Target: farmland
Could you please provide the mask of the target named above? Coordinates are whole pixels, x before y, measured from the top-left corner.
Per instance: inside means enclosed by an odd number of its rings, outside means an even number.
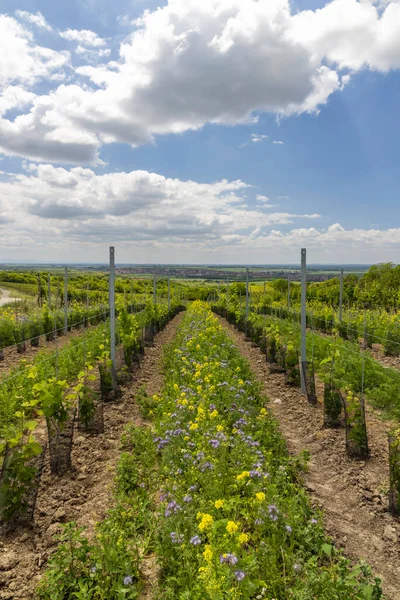
[[[0,282],[20,296],[0,308],[0,432],[2,444],[0,507],[4,542],[1,581],[2,598],[67,600],[72,599],[220,599],[397,598],[400,587],[399,523],[400,505],[400,406],[397,392],[400,382],[397,266],[381,264],[358,277],[352,272],[345,277],[339,308],[339,278],[307,283],[307,390],[302,394],[300,285],[280,278],[245,284],[243,271],[240,281],[221,284],[159,276],[153,279],[116,273],[114,297],[116,310],[111,310],[108,274],[99,272],[56,273],[9,271],[0,274]]]

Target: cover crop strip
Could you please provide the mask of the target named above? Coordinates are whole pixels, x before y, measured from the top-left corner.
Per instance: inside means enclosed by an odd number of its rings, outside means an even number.
[[[379,581],[372,582],[369,569],[362,565],[351,568],[348,560],[342,557],[327,540],[317,516],[310,507],[306,494],[298,482],[298,464],[290,458],[276,424],[264,406],[265,399],[261,395],[247,364],[205,304],[195,302],[186,315],[175,345],[167,357],[166,386],[156,409],[156,443],[161,455],[162,472],[165,480],[160,517],[160,536],[158,550],[162,566],[159,598],[163,600],[182,599],[209,600],[264,598],[269,599],[304,598],[381,598]]]

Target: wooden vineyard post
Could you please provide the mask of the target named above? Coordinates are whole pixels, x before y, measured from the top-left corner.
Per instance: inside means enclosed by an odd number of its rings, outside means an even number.
[[[50,273],[48,273],[48,306],[50,310],[51,308],[51,282]]]
[[[342,323],[343,313],[343,277],[344,273],[343,269],[341,269],[340,276],[340,290],[339,309],[339,322]]]
[[[302,365],[306,363],[307,359],[306,352],[306,295],[307,277],[306,254],[306,249],[302,249],[301,252],[301,361]],[[301,390],[303,394],[307,393],[305,377],[304,378],[303,367],[300,372],[301,372]]]
[[[69,268],[65,267],[64,274],[64,332],[67,333],[68,329],[68,269]]]
[[[114,389],[117,387],[116,368],[116,341],[115,318],[115,248],[110,246],[110,262],[109,285],[109,298],[110,320],[110,347],[111,369],[112,380]]]
[[[246,325],[247,323],[247,322],[249,314],[249,268],[246,268]]]

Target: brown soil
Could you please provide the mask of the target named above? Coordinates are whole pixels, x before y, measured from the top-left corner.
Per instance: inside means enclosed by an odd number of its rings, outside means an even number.
[[[388,472],[389,474],[387,431],[395,424],[380,420],[378,413],[368,408],[367,424],[371,456],[368,461],[356,461],[346,457],[344,429],[327,429],[323,428],[322,385],[318,385],[319,402],[316,407],[311,406],[299,390],[285,385],[283,375],[270,374],[264,355],[224,320],[220,319],[221,324],[228,330],[235,344],[249,363],[253,371],[263,386],[264,393],[270,398],[269,408],[277,420],[290,452],[296,455],[305,449],[311,453],[308,472],[304,474],[304,484],[314,503],[322,509],[325,529],[337,546],[343,548],[345,554],[352,559],[366,561],[372,568],[375,576],[381,577],[385,594],[392,600],[400,600],[400,521],[389,514],[387,508]]]
[[[0,361],[0,383],[2,378],[6,378],[7,374],[12,368],[17,367],[20,362],[25,361],[31,362],[38,353],[44,350],[51,352],[57,349],[59,350],[68,343],[70,342],[71,338],[74,338],[84,334],[89,329],[79,329],[77,328],[58,338],[57,341],[47,341],[44,335],[40,336],[39,348],[30,346],[30,342],[26,342],[26,351],[21,354],[17,352],[16,346],[4,349],[4,359]]]
[[[369,352],[373,358],[384,366],[393,368],[400,369],[400,357],[386,356],[384,354],[383,346],[378,344],[373,344],[372,348]]]
[[[134,399],[136,391],[144,385],[150,395],[162,390],[163,376],[160,366],[162,347],[173,339],[182,315],[177,315],[156,338],[154,346],[147,348],[143,362],[135,374],[133,382],[124,388],[121,400],[117,403],[105,403],[104,409],[105,433],[93,436],[76,432],[72,454],[73,472],[61,477],[51,475],[47,456],[38,496],[33,527],[28,530],[19,529],[13,533],[3,537],[0,543],[0,598],[6,600],[31,600],[34,596],[34,588],[42,576],[49,556],[57,544],[53,536],[60,531],[61,524],[70,521],[76,521],[79,525],[87,527],[89,536],[93,534],[96,522],[103,519],[113,500],[112,491],[115,467],[120,453],[120,440],[124,427],[129,423],[144,424]],[[154,569],[144,568],[145,588],[154,587]],[[150,599],[151,594],[143,597]]]

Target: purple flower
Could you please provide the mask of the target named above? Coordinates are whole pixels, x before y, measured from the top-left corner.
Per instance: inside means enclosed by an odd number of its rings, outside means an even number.
[[[183,498],[184,503],[185,502],[186,503],[190,503],[192,500],[192,496],[189,494],[187,495]]]
[[[172,543],[182,543],[184,538],[185,537],[181,534],[177,534],[176,532],[172,532],[171,531],[170,536]]]
[[[217,439],[213,439],[209,441],[210,445],[214,448],[218,448],[220,445],[220,441]]]
[[[262,472],[258,470],[253,470],[251,471],[250,472],[250,477],[252,478],[256,477],[260,477],[262,476]]]
[[[196,535],[190,539],[190,543],[193,545],[199,545],[201,544],[201,540],[199,536],[197,535]]]
[[[170,504],[169,502],[165,511],[165,516],[168,517],[172,514],[175,514],[181,510],[182,510],[180,506],[178,505],[176,501],[171,501]]]
[[[263,520],[259,518],[257,518],[256,520],[255,518],[255,523],[256,525],[260,525],[263,524]]]
[[[237,580],[238,581],[242,581],[246,575],[245,572],[238,570],[236,571],[235,572],[235,577]]]
[[[269,516],[272,521],[278,521],[279,509],[273,504],[268,507],[269,512]]]
[[[201,472],[205,472],[207,470],[211,470],[213,469],[213,465],[208,461],[204,463],[201,468]]]
[[[226,553],[228,554],[220,555],[220,563],[224,563],[228,564],[232,566],[238,563],[238,559],[234,553]]]
[[[288,525],[286,525],[286,531],[289,533],[293,532],[292,531],[292,527]]]
[[[314,518],[311,519],[311,524],[317,524],[318,522],[318,520]]]
[[[133,579],[132,576],[125,576],[124,580],[123,581],[124,585],[126,585],[127,586],[132,584],[133,583]]]

